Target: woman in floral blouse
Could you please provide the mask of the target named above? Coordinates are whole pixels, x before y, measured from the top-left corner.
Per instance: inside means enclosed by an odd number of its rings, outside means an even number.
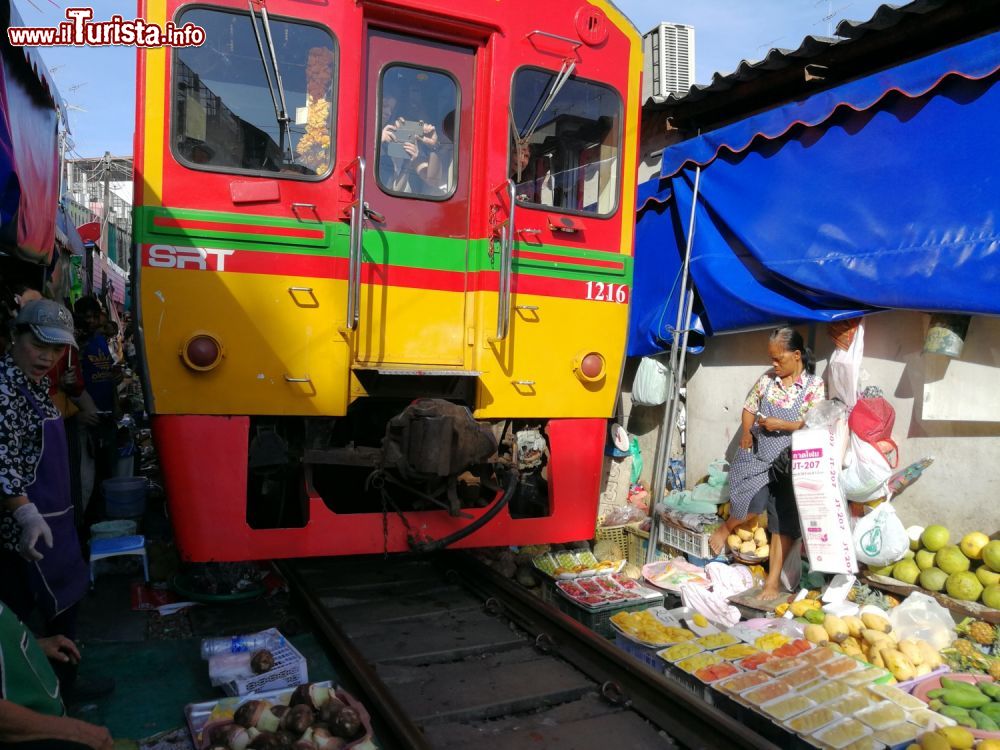
[[[801,538],[800,523],[789,471],[776,474],[772,469],[776,460],[791,444],[791,433],[803,427],[805,415],[813,405],[825,397],[823,380],[815,375],[815,359],[799,333],[787,327],[774,330],[769,337],[768,352],[772,367],[757,380],[746,399],[741,418],[742,431],[739,447],[730,469],[731,504],[729,519],[715,531],[710,539],[710,546],[716,554],[723,549],[728,535],[738,526],[766,510],[771,537],[768,575],[760,599],[764,608],[778,597],[781,571],[794,542]]]
[[[73,317],[65,307],[51,300],[39,299],[24,304],[16,318],[12,348],[0,361],[0,559],[0,599],[24,621],[37,606],[44,616],[47,634],[74,634],[76,605],[87,591],[88,575],[76,531],[70,489],[67,445],[61,414],[49,397],[47,374],[68,346],[75,346]]]

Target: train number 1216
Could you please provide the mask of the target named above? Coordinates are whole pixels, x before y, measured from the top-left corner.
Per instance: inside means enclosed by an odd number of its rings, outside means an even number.
[[[591,300],[624,303],[627,301],[627,287],[624,285],[617,285],[612,283],[596,282],[589,281],[585,283],[587,288],[586,295],[586,299]]]

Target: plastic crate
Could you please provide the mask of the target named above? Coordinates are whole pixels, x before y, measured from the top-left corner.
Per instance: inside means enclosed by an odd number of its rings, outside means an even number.
[[[627,531],[634,525],[606,526],[601,526],[599,519],[599,524],[595,530],[595,542],[600,541],[609,541],[617,544],[622,554],[627,556],[628,546],[628,536]]]
[[[660,518],[660,541],[669,546],[696,557],[710,559],[715,557],[711,552],[709,544],[710,533],[697,532],[675,525],[666,519]]]
[[[642,530],[637,526],[628,526],[626,530],[628,542],[627,562],[640,568],[646,564],[646,557],[649,540],[649,533]],[[678,556],[679,551],[664,548],[664,544],[660,544],[653,562],[665,560]]]
[[[553,583],[547,581],[542,589],[542,599],[562,612],[603,637],[610,639],[615,636],[615,632],[610,622],[610,618],[617,613],[635,611],[663,605],[663,600],[649,599],[634,603],[599,611],[589,611],[579,606],[560,594]]]
[[[652,647],[646,647],[633,642],[621,634],[616,631],[614,634],[615,638],[615,646],[632,656],[637,660],[651,668],[658,673],[664,673],[666,662],[657,655],[659,649]]]

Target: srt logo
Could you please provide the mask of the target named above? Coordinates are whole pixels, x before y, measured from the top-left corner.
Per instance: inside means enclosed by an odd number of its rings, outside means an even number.
[[[234,254],[235,250],[192,247],[178,247],[158,244],[148,247],[148,266],[162,268],[175,268],[179,269],[190,268],[202,270],[224,271],[226,258]]]

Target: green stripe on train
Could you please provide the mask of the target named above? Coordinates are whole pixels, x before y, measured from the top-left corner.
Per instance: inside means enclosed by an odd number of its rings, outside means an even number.
[[[167,243],[182,246],[195,246],[271,253],[347,257],[349,227],[343,222],[310,223],[276,217],[263,217],[223,212],[139,207],[136,211],[136,241],[142,244]],[[393,266],[457,272],[472,272],[499,270],[499,244],[485,239],[466,240],[380,231],[376,228],[367,228],[364,235],[364,262]],[[558,260],[514,258],[514,270],[527,275],[574,280],[598,280],[619,281],[631,278],[632,257],[602,251],[516,242],[516,251],[556,256]],[[153,222],[158,216],[176,220],[226,223],[246,228],[238,232],[197,228],[156,227]],[[322,230],[325,237],[316,239],[268,235],[253,232],[259,227],[299,230]],[[621,263],[621,269],[585,265],[586,260]]]

